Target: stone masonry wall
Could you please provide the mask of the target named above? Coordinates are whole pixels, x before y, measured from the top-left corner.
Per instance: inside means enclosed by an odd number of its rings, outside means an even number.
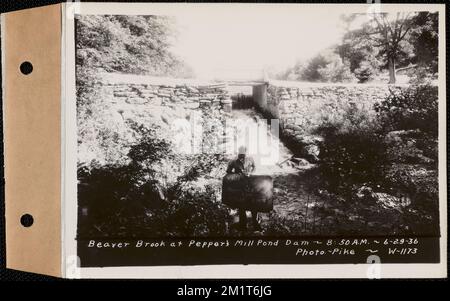
[[[173,106],[182,107],[188,109],[196,109],[202,106],[218,105],[223,108],[232,103],[225,85],[221,84],[202,82],[180,79],[171,79],[157,78],[145,76],[109,75],[103,77],[105,85],[113,95],[115,102],[136,105],[165,106]]]
[[[135,143],[137,138],[134,130],[130,128],[130,122],[149,127],[158,126],[165,138],[175,143],[174,150],[183,153],[194,153],[200,148],[206,148],[202,134],[202,128],[206,125],[220,127],[231,110],[232,103],[225,85],[211,82],[197,81],[182,79],[160,78],[145,76],[106,73],[99,76],[100,91],[94,100],[98,113],[95,118],[79,119],[80,155],[79,162],[89,162],[95,159],[103,164],[121,162],[126,159],[129,147]]]
[[[231,110],[232,102],[226,85],[222,83],[209,82],[184,79],[160,78],[144,76],[104,73],[101,79],[103,90],[101,97],[106,119],[112,124],[104,126],[112,131],[118,133],[121,138],[132,141],[127,133],[121,134],[125,120],[130,119],[142,124],[150,125],[156,123],[166,130],[168,137],[189,137],[193,135],[177,123],[181,120],[192,124],[190,130],[199,128],[200,119],[191,117],[204,115],[204,108],[213,108],[214,116],[209,118],[220,123]],[[316,161],[318,152],[318,145],[321,138],[314,134],[314,129],[323,122],[324,118],[339,118],[348,106],[355,106],[372,114],[374,103],[383,100],[393,90],[407,87],[402,86],[351,84],[327,84],[275,81],[253,86],[253,93],[254,101],[261,111],[274,118],[279,119],[281,138],[295,154]],[[193,141],[180,140],[180,146],[193,144]]]
[[[225,147],[221,144],[215,145],[213,141],[221,141],[221,131],[216,132],[218,137],[203,137],[204,133],[208,133],[208,128],[222,128],[228,114],[231,110],[232,102],[226,84],[183,79],[157,78],[142,76],[132,76],[116,75],[115,79],[105,81],[105,88],[112,97],[112,102],[124,119],[130,118],[144,124],[158,123],[164,129],[167,137],[175,143],[174,150],[184,153],[211,152],[220,152],[219,148]]]
[[[377,102],[384,100],[391,90],[402,89],[407,86],[401,85],[396,86],[382,85],[376,85],[354,84],[350,85],[340,84],[301,83],[280,81],[271,81],[266,90],[266,94],[263,99],[259,97],[256,101],[261,110],[274,118],[279,119],[280,125],[280,136],[293,150],[296,155],[307,157],[313,161],[317,161],[318,150],[317,146],[322,138],[313,134],[315,128],[321,124],[325,118],[332,119],[341,117],[346,107],[353,106],[366,111],[369,115],[374,114],[373,105]]]

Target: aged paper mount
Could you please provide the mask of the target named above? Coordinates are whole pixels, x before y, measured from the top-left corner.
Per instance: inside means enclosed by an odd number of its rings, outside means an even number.
[[[264,231],[249,232],[245,235],[234,230],[223,235],[176,237],[165,235],[120,236],[118,228],[108,228],[103,221],[90,223],[94,211],[81,199],[79,162],[96,155],[78,145],[91,140],[79,137],[77,114],[77,87],[76,58],[91,58],[78,48],[80,26],[97,26],[96,18],[104,16],[123,16],[103,24],[106,35],[117,31],[120,24],[137,24],[138,31],[142,19],[134,19],[129,16],[185,17],[184,25],[202,29],[201,34],[212,37],[216,34],[203,29],[211,24],[211,30],[220,28],[225,32],[228,27],[221,27],[205,17],[232,14],[260,22],[267,16],[273,14],[282,19],[295,20],[297,15],[317,15],[319,19],[324,10],[335,10],[344,14],[364,14],[374,11],[367,5],[344,6],[328,4],[315,5],[211,4],[132,4],[68,3],[9,13],[2,16],[2,28],[5,151],[7,268],[70,278],[371,278],[446,278],[447,231],[446,138],[445,10],[443,5],[381,5],[375,13],[413,13],[422,11],[437,12],[439,29],[437,71],[439,135],[438,168],[439,191],[437,236],[415,235],[357,235],[328,236],[311,230],[316,229],[316,215],[310,223],[307,212],[301,235],[274,234],[263,236],[271,221],[262,208],[258,217]],[[250,72],[235,75],[234,70],[208,72],[187,39],[180,53],[197,63],[202,77],[181,81],[173,76],[138,76],[138,71],[118,76],[119,71],[101,70],[96,73],[111,90],[111,103],[126,99],[126,105],[116,110],[117,116],[108,120],[120,132],[128,113],[139,109],[140,96],[150,100],[157,93],[160,102],[152,109],[154,113],[170,101],[192,97],[185,110],[195,110],[206,103],[220,103],[221,109],[226,112],[228,98],[239,97],[243,104],[246,98],[230,87],[249,85],[254,99],[267,93],[271,86],[281,87],[280,98],[285,97],[288,104],[309,95],[300,95],[307,85],[309,90],[322,89],[323,83],[306,84],[300,83],[287,87],[284,79],[273,79]],[[235,59],[223,62],[230,66],[235,63],[247,70],[254,69],[243,65],[257,62],[258,56],[269,61],[269,53],[262,50],[247,58],[245,49],[233,53],[234,48],[223,45]],[[281,148],[280,158],[280,172],[286,172],[292,149]],[[380,256],[381,262],[364,260],[370,257],[367,250],[398,253],[387,257]],[[34,70],[26,76],[20,69],[22,62],[31,62]],[[30,227],[24,227],[20,219],[29,214],[34,222]],[[210,23],[195,23],[189,16],[200,16]],[[255,45],[263,36],[253,29],[244,29],[255,34]],[[264,169],[255,176],[265,176],[273,167]],[[210,65],[217,61],[207,56],[202,59]],[[103,167],[109,165],[99,156],[97,160]],[[236,212],[230,211],[235,219],[244,218]],[[279,195],[280,191],[275,180],[274,194]],[[93,42],[106,41],[98,37],[91,37]],[[372,85],[382,90],[385,85],[377,83]],[[227,78],[212,83],[212,77]],[[341,83],[333,83],[326,87],[339,87]],[[257,167],[262,163],[255,155]],[[79,66],[90,66],[87,60]],[[156,209],[144,212],[150,216]],[[254,252],[260,252],[261,257],[253,256]],[[251,116],[261,120],[259,113]],[[130,41],[128,47],[137,46]],[[252,222],[249,211],[248,224]],[[275,209],[280,208],[275,200]],[[113,152],[111,157],[120,156]]]

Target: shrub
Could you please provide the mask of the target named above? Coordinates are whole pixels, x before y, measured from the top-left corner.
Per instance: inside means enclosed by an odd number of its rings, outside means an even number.
[[[424,235],[435,235],[439,233],[439,192],[438,173],[437,169],[431,169],[422,165],[402,164],[393,164],[386,172],[385,177],[386,189],[388,189],[398,196],[407,196],[411,203],[404,209],[403,214],[404,222],[413,233]]]
[[[265,234],[269,236],[277,236],[275,237],[284,236],[300,235],[308,232],[305,225],[305,221],[302,219],[291,219],[281,216],[278,214],[271,214],[265,227]]]
[[[96,202],[95,212],[90,211],[88,220],[79,218],[78,237],[100,236],[112,238],[149,237],[180,237],[203,236],[222,236],[227,233],[230,216],[227,208],[217,198],[214,190],[210,188],[204,190],[191,186],[184,186],[180,195],[175,199],[161,200],[160,195],[153,189],[143,189],[146,185],[133,189],[127,181],[118,181],[121,185],[117,187],[107,187],[118,182],[108,177],[99,177],[97,183],[90,183],[89,191],[81,189],[78,196],[84,198],[84,202]],[[110,175],[118,170],[110,170],[106,173]],[[104,190],[94,191],[99,188]],[[154,206],[158,202],[160,206]]]
[[[175,199],[171,200],[168,206],[158,218],[159,224],[167,226],[161,233],[163,235],[183,237],[194,236],[222,236],[226,234],[230,220],[230,216],[228,207],[224,206],[221,201],[217,198],[216,187],[207,185],[204,189],[187,185],[178,191]]]
[[[183,155],[172,152],[173,146],[165,137],[161,128],[155,125],[148,127],[127,119],[126,123],[136,138],[136,142],[129,147],[126,162],[111,164],[93,161],[89,164],[79,164],[78,171],[79,226],[77,234],[81,237],[95,236],[114,237],[205,236],[223,235],[227,232],[229,219],[229,210],[220,203],[220,187],[212,186],[218,173],[227,165],[222,154],[207,154]],[[88,210],[87,216],[83,212],[84,208]]]
[[[356,131],[347,133],[338,133],[327,128],[328,132],[324,133],[324,140],[319,157],[321,161],[321,174],[331,189],[338,189],[350,187],[356,183],[370,183],[377,184],[381,178],[382,174],[382,167],[385,163],[385,148],[383,144],[383,139],[375,133],[361,132]]]
[[[355,103],[344,101],[343,102],[331,103],[319,109],[321,111],[316,118],[315,125],[312,131],[319,133],[324,131],[326,132],[333,129],[338,133],[349,133],[357,131],[362,132],[366,131],[371,132],[378,131],[381,129],[375,113],[372,107],[363,102]]]
[[[377,60],[372,57],[373,58],[365,61],[361,61],[358,68],[356,68],[353,72],[360,83],[364,83],[373,79],[379,72],[379,64]]]
[[[413,85],[417,85],[430,84],[438,79],[437,73],[432,71],[430,71],[430,68],[422,66],[417,66],[417,67],[409,69],[406,72],[409,78],[409,83]]]
[[[324,138],[320,148],[320,171],[321,175],[329,189],[338,191],[344,189],[350,188],[354,183],[377,183],[380,179],[382,175],[382,167],[386,160],[385,147],[383,137],[379,132],[379,126],[372,118],[369,111],[353,106],[349,106],[343,110],[339,116],[332,119],[326,118],[323,122],[315,131]]]
[[[335,53],[329,52],[325,52],[318,55],[311,59],[306,66],[302,71],[300,80],[316,82],[351,82],[355,79],[348,65],[343,63],[341,58]]]
[[[114,236],[125,230],[132,229],[138,231],[141,226],[135,224],[137,217],[146,215],[152,209],[163,207],[165,203],[165,199],[163,182],[164,178],[160,173],[158,167],[166,160],[172,156],[169,144],[156,136],[156,128],[149,129],[132,124],[136,131],[142,135],[140,142],[130,147],[128,164],[105,164],[94,161],[89,164],[78,164],[78,202],[80,210],[87,208],[89,218],[85,219],[81,214],[79,224],[79,235],[85,235],[92,234],[108,236]]]
[[[419,163],[428,164],[432,164],[437,162],[438,156],[437,140],[432,139],[428,136],[419,130],[401,130],[399,131],[392,131],[386,134],[385,139],[389,161],[396,163],[408,163],[415,164]]]
[[[375,109],[386,132],[397,130],[412,130],[417,129],[432,136],[437,139],[438,131],[438,90],[436,86],[426,85],[420,85],[397,91],[391,91],[390,95],[382,102],[375,104]]]
[[[393,164],[386,172],[385,176],[390,188],[406,193],[416,198],[420,202],[426,203],[427,202],[437,202],[439,198],[438,191],[438,177],[437,170],[428,169],[421,165],[401,164]]]
[[[356,79],[351,72],[348,65],[344,64],[340,58],[336,56],[324,67],[318,69],[318,72],[323,81],[330,82],[336,82],[340,83],[345,82],[352,82]]]

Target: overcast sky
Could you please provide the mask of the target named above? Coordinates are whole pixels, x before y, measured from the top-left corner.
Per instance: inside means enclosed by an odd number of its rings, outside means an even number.
[[[291,13],[285,9],[282,14],[264,10],[259,13],[253,13],[234,11],[217,11],[213,10],[206,14],[188,14],[175,16],[177,25],[179,31],[178,38],[174,45],[174,52],[185,60],[199,76],[208,76],[218,70],[229,69],[233,70],[246,69],[256,69],[267,66],[282,69],[292,65],[298,60],[308,59],[322,50],[341,40],[344,30],[339,19],[342,12],[325,10],[320,13]]]
[[[210,77],[216,74],[222,74],[224,70],[252,70],[270,67],[276,70],[283,70],[293,65],[299,60],[303,61],[308,59],[332,45],[340,42],[345,31],[345,26],[340,16],[355,13],[360,13],[360,18],[351,25],[354,28],[369,20],[371,15],[366,13],[380,12],[380,5],[348,5],[344,4],[332,6],[318,5],[225,5],[206,5],[192,6],[188,9],[172,10],[177,25],[178,37],[174,45],[173,51],[190,65],[199,77]],[[414,11],[414,5],[401,6],[402,11],[406,9]],[[392,7],[388,10],[395,15],[399,10]],[[387,9],[384,5],[383,10]]]

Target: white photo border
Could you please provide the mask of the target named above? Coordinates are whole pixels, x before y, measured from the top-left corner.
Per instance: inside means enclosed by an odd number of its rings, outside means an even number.
[[[267,10],[293,13],[308,10],[312,12],[325,9],[342,10],[346,12],[367,12],[371,4],[277,4],[205,3],[90,3],[70,2],[62,4],[62,24],[63,28],[62,43],[62,145],[61,149],[62,157],[62,262],[63,276],[67,278],[197,278],[201,279],[210,278],[367,278],[373,264],[287,264],[213,265],[187,266],[159,266],[80,268],[77,253],[76,231],[77,227],[77,131],[76,108],[75,63],[74,14],[84,14],[159,15],[166,15],[170,16],[188,12],[203,14],[212,9],[225,10],[247,10],[252,13]],[[383,11],[397,10],[408,11],[439,11],[439,163],[439,173],[440,251],[441,262],[437,264],[380,264],[381,278],[447,278],[447,207],[446,120],[446,93],[445,4],[386,4],[374,3]]]

